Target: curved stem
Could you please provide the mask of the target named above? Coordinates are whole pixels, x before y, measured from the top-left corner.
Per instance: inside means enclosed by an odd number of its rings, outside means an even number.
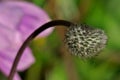
[[[55,21],[51,21],[41,26],[32,33],[24,42],[18,51],[13,64],[11,69],[10,74],[8,77],[8,80],[13,80],[14,75],[16,71],[17,66],[23,53],[23,52],[29,43],[31,41],[40,33],[48,28],[59,25],[67,26],[68,27],[72,25],[74,25],[74,24],[68,21],[62,20],[53,20]]]

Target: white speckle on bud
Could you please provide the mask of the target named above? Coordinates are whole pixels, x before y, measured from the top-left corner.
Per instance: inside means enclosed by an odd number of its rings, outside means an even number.
[[[92,57],[98,54],[105,46],[107,41],[107,37],[103,30],[99,29],[96,29],[91,27],[87,25],[83,25],[85,24],[81,25],[70,26],[67,31],[65,35],[65,43],[68,49],[73,55],[77,55],[81,57],[86,57],[84,58]]]

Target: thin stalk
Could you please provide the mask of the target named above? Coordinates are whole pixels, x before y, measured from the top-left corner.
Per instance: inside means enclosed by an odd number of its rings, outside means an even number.
[[[18,51],[13,64],[9,75],[8,78],[8,80],[13,80],[13,78],[16,72],[17,67],[23,53],[23,52],[30,42],[31,41],[40,33],[47,29],[48,28],[60,25],[64,26],[69,27],[72,25],[74,25],[74,24],[68,21],[62,20],[53,20],[55,21],[51,21],[41,26],[32,33],[24,42]]]

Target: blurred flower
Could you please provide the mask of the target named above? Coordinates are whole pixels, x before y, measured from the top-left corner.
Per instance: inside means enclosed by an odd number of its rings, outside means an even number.
[[[6,2],[1,2],[0,5],[0,71],[7,76],[9,75],[10,71],[11,68],[17,52],[20,47],[27,37],[37,28],[43,24],[49,21],[51,21],[50,20],[46,13],[41,9],[30,3],[24,2],[16,2],[8,1]],[[28,68],[30,65],[34,63],[34,58],[31,51],[29,47],[27,47],[23,55],[17,68],[17,71],[22,71]],[[53,28],[49,28],[40,34],[39,37],[43,37],[48,35],[52,32]],[[18,73],[16,73],[14,79],[15,80],[20,80]]]

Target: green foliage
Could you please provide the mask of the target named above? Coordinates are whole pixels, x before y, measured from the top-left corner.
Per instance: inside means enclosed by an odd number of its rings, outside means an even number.
[[[73,59],[73,64],[74,62],[76,72],[78,76],[78,80],[120,80],[120,58],[119,60],[120,54],[120,8],[120,0],[67,0],[53,0],[54,6],[55,9],[50,9],[52,8],[47,6],[47,9],[51,11],[57,15],[54,15],[53,18],[56,19],[62,19],[66,20],[73,21],[84,22],[94,27],[97,27],[102,29],[105,30],[105,31],[108,36],[108,41],[106,49],[102,51],[102,54],[94,59],[92,60],[82,60],[77,57],[72,57]],[[36,63],[29,69],[26,72],[25,80],[40,80],[41,76],[42,78],[41,74],[45,72],[43,70],[44,68],[47,70],[45,76],[46,74],[46,80],[68,80],[67,76],[68,76],[66,71],[64,67],[64,60],[62,60],[60,53],[60,47],[61,43],[59,35],[58,36],[57,31],[54,31],[51,35],[46,38],[42,38],[37,40],[34,40],[30,45],[36,59]],[[41,7],[46,6],[46,5],[53,6],[53,5],[49,3],[51,1],[47,0],[32,0],[33,3]],[[84,4],[84,6],[81,11],[80,6],[82,5],[82,1],[86,1],[83,3],[87,3],[87,4]],[[83,13],[85,14],[84,17],[85,18],[81,21],[81,16]],[[4,76],[0,74],[0,80],[4,80],[3,77]],[[85,10],[83,9],[87,9],[86,13],[83,12],[81,12]],[[88,5],[87,1],[91,2]]]
[[[32,0],[32,2],[38,6],[39,6],[43,7],[45,3],[45,0]]]

